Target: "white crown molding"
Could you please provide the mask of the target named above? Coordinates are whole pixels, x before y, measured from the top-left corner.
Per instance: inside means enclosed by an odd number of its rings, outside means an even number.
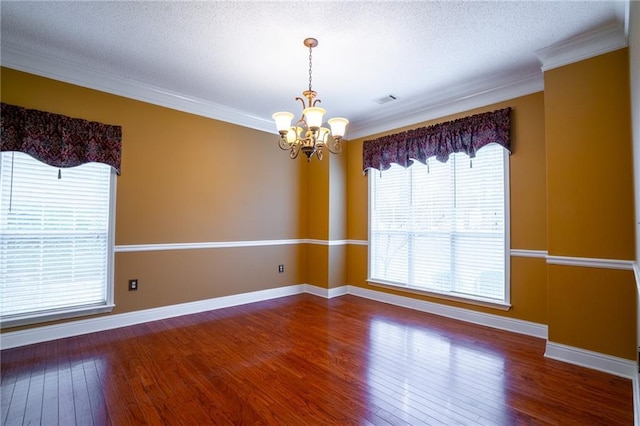
[[[634,262],[630,260],[604,259],[593,258],[571,257],[547,255],[546,260],[547,258],[547,264],[557,265],[572,266],[587,267],[609,269],[632,270],[634,269]]]
[[[591,351],[584,349],[565,345],[549,341],[547,341],[546,348],[544,356],[548,358],[600,371],[633,380],[637,375],[637,363],[631,360],[626,359]]]
[[[64,61],[49,55],[26,50],[4,43],[0,60],[2,66],[61,81],[178,110],[275,134],[272,120],[250,115],[242,111],[201,99],[186,96],[144,83],[89,68],[80,64]],[[484,81],[480,84],[476,80],[468,84],[460,84],[435,97],[427,104],[420,100],[390,114],[384,109],[378,114],[370,115],[367,120],[354,123],[349,127],[346,139],[352,139],[401,127],[498,102],[543,90],[542,73],[537,73],[507,81],[496,79]]]
[[[4,43],[0,60],[2,66],[117,95],[275,134],[272,120],[256,116],[219,104],[201,99],[186,96],[144,83],[107,73],[79,64],[61,60],[52,56],[23,49]],[[433,96],[425,103],[423,98],[392,111],[382,108],[376,113],[369,114],[366,119],[354,121],[347,131],[346,139],[355,139],[446,116],[541,91],[544,87],[542,71],[515,77],[500,77],[483,80],[475,80],[448,88]],[[627,45],[624,27],[614,24],[537,51],[542,63],[542,70],[546,70],[621,48]]]
[[[627,46],[627,42],[624,25],[616,24],[605,26],[536,51],[535,53],[540,59],[542,63],[542,72],[566,65],[610,52]]]
[[[408,103],[401,108],[390,111],[382,108],[379,112],[369,114],[365,120],[359,120],[349,127],[347,136],[349,140],[368,136],[461,112],[508,100],[542,91],[544,88],[542,72],[537,71],[514,78],[499,78],[479,81],[475,80],[466,84],[458,84],[445,90],[425,103],[424,98],[412,103]]]
[[[273,122],[223,105],[201,99],[186,96],[144,83],[107,73],[78,64],[60,60],[52,56],[25,50],[8,44],[3,44],[0,62],[2,66],[68,83],[145,102],[234,124],[271,133],[275,133]]]

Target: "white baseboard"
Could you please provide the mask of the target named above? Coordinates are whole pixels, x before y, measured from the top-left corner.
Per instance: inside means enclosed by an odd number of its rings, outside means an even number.
[[[357,296],[403,307],[476,324],[527,335],[544,339],[547,339],[547,326],[542,324],[496,315],[425,301],[403,296],[400,296],[355,286],[348,286],[348,293]]]
[[[0,334],[0,349],[6,349],[96,332],[191,314],[262,301],[308,292],[313,293],[306,284],[288,286],[203,300],[131,312],[81,320],[4,333]]]
[[[332,298],[342,296],[348,294],[349,294],[349,287],[351,286],[345,286],[329,289],[328,294],[328,298]]]
[[[640,378],[640,374],[636,373],[632,379],[633,393],[634,420],[634,425],[640,426],[640,384],[639,386]]]
[[[4,333],[0,334],[0,348],[6,349],[112,329],[174,317],[235,306],[303,293],[307,293],[328,299],[348,294],[377,301],[467,322],[540,338],[547,339],[547,329],[546,325],[430,302],[349,285],[328,289],[306,284],[294,285],[228,296],[126,313],[93,318]],[[589,351],[552,342],[547,342],[545,356],[554,359],[624,377],[634,380],[634,401],[638,401],[640,397],[638,390],[637,364],[633,361]]]
[[[549,341],[547,341],[546,348],[544,356],[548,358],[592,369],[615,375],[633,380],[637,379],[638,369],[636,362],[626,359],[591,351],[584,349],[565,345]]]
[[[0,348],[6,349],[53,340],[175,317],[277,298],[302,293],[307,293],[328,299],[348,294],[455,319],[546,339],[548,330],[545,325],[438,304],[348,285],[330,289],[307,284],[295,285],[180,304],[88,319],[4,333],[0,334]]]

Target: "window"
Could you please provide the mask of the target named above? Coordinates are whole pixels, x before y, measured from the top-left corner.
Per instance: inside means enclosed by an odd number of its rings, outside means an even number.
[[[98,163],[87,163],[77,167],[60,169],[41,163],[30,156],[19,152],[2,152],[0,159],[0,310],[2,326],[11,326],[108,311],[113,308],[113,230],[115,183],[115,173],[109,165]]]
[[[472,299],[492,305],[504,306],[509,304],[509,276],[508,168],[507,150],[496,144],[491,144],[479,150],[473,160],[463,153],[452,154],[446,164],[431,158],[426,165],[416,162],[406,169],[395,164],[386,171],[369,173],[370,191],[369,280],[373,282],[445,295],[449,297]]]

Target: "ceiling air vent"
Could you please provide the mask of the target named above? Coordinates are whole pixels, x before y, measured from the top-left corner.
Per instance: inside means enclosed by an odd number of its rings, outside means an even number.
[[[394,94],[390,94],[385,96],[384,96],[374,100],[377,103],[381,105],[389,102],[394,101],[398,99],[397,96],[393,95]]]

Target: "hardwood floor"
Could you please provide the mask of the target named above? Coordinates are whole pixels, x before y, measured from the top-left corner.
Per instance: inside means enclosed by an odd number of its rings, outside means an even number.
[[[327,300],[309,295],[300,295],[1,351],[1,412],[3,424],[116,425],[154,424],[187,425],[225,424],[330,425],[342,424],[379,425],[462,424],[466,425],[563,424],[633,425],[632,387],[629,380],[543,358],[544,340],[477,326],[350,296]]]

